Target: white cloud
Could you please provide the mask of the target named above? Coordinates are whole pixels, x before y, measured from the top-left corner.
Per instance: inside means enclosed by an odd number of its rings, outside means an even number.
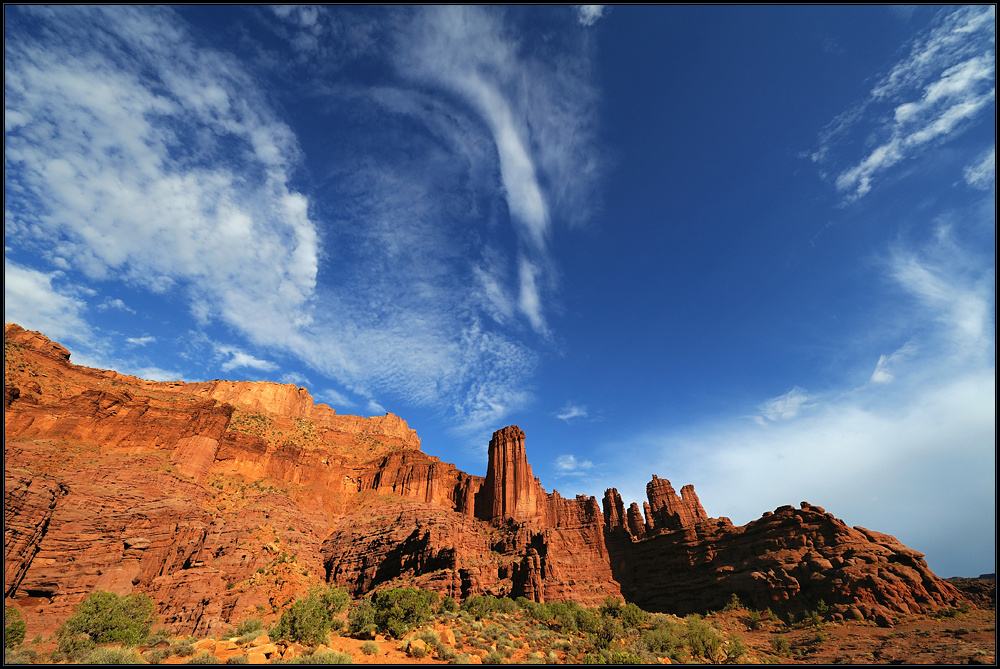
[[[216,345],[215,348],[216,355],[221,358],[229,358],[221,364],[221,370],[228,372],[238,368],[249,368],[264,371],[274,371],[279,368],[275,363],[257,358],[235,347],[224,345]]]
[[[487,8],[404,9],[394,13],[416,17],[400,32],[393,57],[403,78],[381,88],[336,89],[329,103],[386,114],[406,123],[405,142],[394,141],[402,122],[348,138],[364,164],[334,163],[327,180],[337,205],[323,213],[323,237],[317,232],[317,205],[290,184],[303,156],[298,139],[272,108],[259,70],[247,71],[235,59],[192,36],[171,8],[147,7],[19,8],[46,26],[7,42],[5,87],[8,131],[5,161],[6,239],[32,246],[94,280],[115,281],[184,299],[201,329],[224,325],[258,350],[289,352],[365,401],[387,393],[412,405],[449,409],[464,435],[487,430],[532,398],[529,380],[538,360],[519,320],[544,333],[546,304],[556,286],[546,245],[554,215],[571,224],[592,210],[594,101],[586,54],[557,46],[544,58],[532,58],[500,11]],[[371,19],[340,20],[351,12],[305,11],[278,9],[273,29],[291,40],[304,33],[317,37],[319,50],[302,41],[294,53],[316,64],[347,35],[352,54],[372,49]],[[226,366],[274,371],[273,363],[242,352],[242,343],[224,358]],[[321,82],[316,91],[333,91],[333,83]],[[323,262],[324,284],[316,283]]]
[[[916,347],[909,343],[906,344],[889,355],[881,355],[871,376],[869,382],[878,384],[891,382],[895,379],[893,371],[894,367],[916,352]]]
[[[557,418],[567,422],[574,418],[585,418],[589,416],[586,407],[567,402],[565,406],[560,411],[556,416]]]
[[[156,341],[156,337],[152,336],[144,336],[142,337],[130,337],[125,339],[127,343],[133,346],[144,346],[147,344],[152,343]]]
[[[547,247],[554,213],[572,223],[593,209],[593,191],[587,188],[597,175],[593,147],[593,109],[596,96],[587,79],[587,58],[562,56],[554,63],[545,62],[532,58],[499,12],[479,7],[453,7],[433,7],[419,12],[402,33],[396,58],[397,66],[411,81],[448,91],[474,110],[489,132],[496,151],[509,217],[518,236],[518,308],[537,332],[545,333],[545,296],[552,280]],[[497,282],[498,274],[480,271],[478,275],[498,315],[510,312]]]
[[[557,471],[560,475],[581,474],[593,468],[593,463],[588,460],[578,461],[574,455],[567,454],[559,456],[555,461],[554,465]]]
[[[280,382],[283,383],[289,383],[301,386],[307,386],[311,385],[309,379],[303,375],[295,372],[287,372],[281,375]]]
[[[996,182],[995,145],[994,145],[974,163],[968,166],[964,171],[964,178],[967,184],[979,190],[988,191],[995,190]]]
[[[741,525],[780,505],[806,500],[820,505],[848,522],[893,534],[912,548],[926,553],[931,567],[946,576],[986,572],[995,559],[996,422],[995,407],[995,300],[993,255],[975,244],[958,242],[958,231],[942,223],[931,240],[920,248],[894,249],[883,266],[891,285],[904,292],[884,295],[883,318],[893,323],[891,338],[906,337],[906,343],[880,358],[868,383],[810,394],[798,387],[761,405],[756,419],[766,430],[733,416],[718,416],[685,429],[655,425],[646,433],[606,446],[624,462],[649,461],[650,471],[607,472],[607,485],[618,485],[625,499],[641,500],[649,473],[694,484],[709,515],[725,515]],[[958,215],[970,237],[977,240],[975,228],[984,224],[967,215]],[[952,548],[957,542],[966,547],[958,557]],[[992,223],[993,209],[985,215]]]
[[[97,306],[97,310],[104,311],[109,309],[113,309],[133,314],[136,314],[135,310],[127,306],[124,301],[119,298],[107,298]]]
[[[84,319],[85,303],[74,295],[74,286],[56,287],[52,282],[61,280],[61,272],[48,274],[22,266],[5,259],[4,292],[4,322],[13,322],[27,329],[41,332],[54,341],[63,343],[86,341],[92,336],[91,328]]]
[[[6,103],[23,121],[7,134],[5,181],[16,195],[7,198],[8,231],[28,232],[37,244],[51,238],[62,256],[93,278],[121,278],[158,292],[174,286],[190,288],[193,304],[260,341],[279,342],[298,324],[309,322],[304,306],[314,289],[317,266],[317,234],[307,212],[308,202],[288,187],[290,167],[298,161],[298,148],[289,129],[271,116],[249,77],[224,55],[195,47],[167,8],[102,7],[98,8],[54,8],[45,14],[63,41],[8,44],[5,85]]]
[[[345,395],[335,390],[329,389],[324,389],[317,397],[326,403],[336,410],[341,410],[345,408],[352,408],[358,406]]]
[[[598,20],[603,17],[605,9],[605,5],[575,5],[578,16],[578,20],[581,25],[587,26],[591,26]]]
[[[809,408],[816,405],[808,403],[816,398],[808,394],[801,388],[795,387],[782,395],[771,399],[759,406],[759,415],[755,416],[755,420],[762,425],[771,422],[787,420],[795,418],[803,408]]]
[[[929,31],[914,41],[907,56],[896,64],[873,88],[869,98],[838,117],[820,136],[820,147],[811,155],[814,161],[822,163],[830,158],[837,138],[870,117],[877,123],[874,148],[852,166],[839,170],[835,179],[836,189],[848,193],[848,199],[857,199],[867,194],[880,174],[922,151],[930,144],[959,132],[995,101],[995,38],[993,30],[995,9],[992,5],[946,9],[940,21]],[[891,113],[883,108],[892,104]]]

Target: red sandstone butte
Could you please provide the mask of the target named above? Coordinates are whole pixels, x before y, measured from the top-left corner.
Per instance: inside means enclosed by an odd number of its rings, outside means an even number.
[[[924,612],[960,602],[960,592],[930,572],[921,554],[904,546],[891,536],[847,525],[817,506],[782,507],[742,527],[707,515],[692,486],[682,486],[679,496],[668,480],[652,476],[643,505],[625,503],[612,487],[600,505],[594,497],[565,498],[543,489],[528,463],[525,432],[513,425],[493,433],[485,476],[470,474],[421,451],[420,439],[402,418],[345,416],[314,400],[303,386],[255,382],[162,383],[71,364],[69,351],[38,333],[5,324],[5,599],[24,613],[30,635],[53,632],[91,591],[146,592],[155,600],[161,620],[176,634],[214,635],[262,608],[273,616],[318,583],[344,585],[355,597],[394,584],[415,585],[460,599],[482,593],[596,605],[609,595],[622,596],[648,610],[684,613],[722,608],[733,593],[751,607],[797,612],[813,609],[820,598],[837,610],[891,625],[892,614]]]

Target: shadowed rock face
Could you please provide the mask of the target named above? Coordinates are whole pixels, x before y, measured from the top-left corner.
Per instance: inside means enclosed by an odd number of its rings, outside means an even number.
[[[809,610],[819,601],[884,622],[894,612],[917,612],[957,603],[960,593],[931,573],[921,555],[887,535],[847,526],[817,506],[783,507],[741,528],[707,515],[691,485],[677,493],[668,480],[652,477],[642,511],[635,502],[626,509],[616,489],[608,489],[601,506],[593,496],[567,499],[543,489],[528,463],[523,430],[508,425],[492,435],[486,476],[471,475],[422,452],[419,437],[401,418],[342,416],[295,385],[247,382],[161,383],[70,364],[67,350],[37,333],[5,325],[5,598],[24,612],[30,635],[53,632],[93,589],[149,593],[157,603],[161,620],[177,633],[213,634],[262,609],[273,616],[317,583],[341,584],[357,596],[391,584],[417,585],[460,599],[482,593],[527,597],[536,601],[575,600],[590,606],[619,594],[647,609],[683,613],[723,607],[733,592],[745,603],[779,612]]]

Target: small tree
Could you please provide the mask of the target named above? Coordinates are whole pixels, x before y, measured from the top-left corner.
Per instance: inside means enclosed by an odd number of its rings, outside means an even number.
[[[314,589],[307,597],[296,600],[290,609],[283,613],[278,623],[271,631],[271,636],[314,646],[327,642],[334,616],[345,608],[350,600],[349,595],[341,588],[332,586],[324,590]]]
[[[57,633],[59,651],[66,652],[92,647],[96,643],[121,643],[128,646],[137,645],[147,638],[154,621],[155,605],[151,597],[142,593],[137,593],[124,597],[105,591],[95,591],[77,607],[76,614],[64,623]]]
[[[26,634],[26,624],[18,607],[5,607],[5,620],[4,643],[5,649],[12,649],[24,641]]]

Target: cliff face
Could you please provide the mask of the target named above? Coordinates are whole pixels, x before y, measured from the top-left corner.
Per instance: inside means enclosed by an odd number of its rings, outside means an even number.
[[[419,437],[399,417],[340,416],[298,386],[252,382],[158,383],[70,364],[66,348],[9,323],[5,330],[5,598],[24,612],[30,635],[53,632],[87,594],[96,589],[149,593],[157,603],[161,619],[177,633],[213,634],[248,615],[275,615],[316,583],[343,584],[356,596],[393,583],[415,584],[460,599],[482,593],[527,597],[538,602],[571,599],[593,606],[609,595],[622,595],[648,609],[682,613],[722,607],[732,592],[759,608],[796,611],[814,607],[818,599],[884,622],[892,612],[918,612],[956,603],[960,594],[931,573],[921,556],[887,535],[847,526],[815,506],[783,507],[741,528],[708,516],[690,485],[677,494],[668,480],[652,477],[645,502],[627,507],[612,487],[600,505],[593,497],[564,498],[544,490],[528,465],[525,432],[513,425],[493,433],[485,476],[471,475],[420,451]]]

